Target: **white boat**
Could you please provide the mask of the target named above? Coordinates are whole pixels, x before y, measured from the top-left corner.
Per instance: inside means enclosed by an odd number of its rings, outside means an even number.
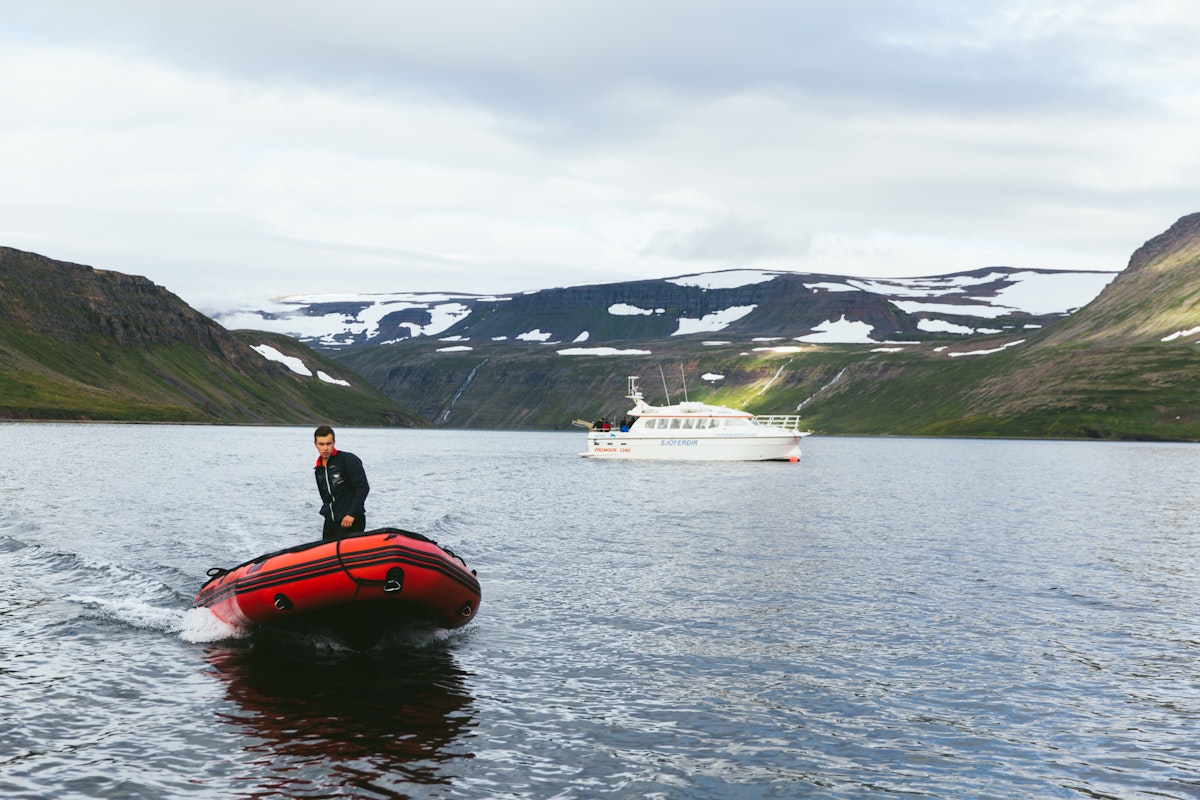
[[[637,384],[638,377],[629,376],[627,396],[635,405],[622,420],[616,422],[575,420],[574,424],[587,428],[587,450],[579,456],[601,459],[750,461],[767,460],[799,461],[800,456],[800,439],[812,432],[799,430],[800,417],[796,415],[757,416],[740,410],[698,402],[685,402],[673,405],[653,406],[646,403]]]

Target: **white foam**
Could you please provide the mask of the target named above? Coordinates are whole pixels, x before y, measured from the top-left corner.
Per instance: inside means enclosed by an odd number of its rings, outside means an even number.
[[[164,631],[174,631],[180,628],[182,614],[178,609],[155,606],[139,599],[126,597],[116,599],[90,596],[77,596],[71,599],[84,606],[101,618],[112,619],[139,628]]]
[[[243,638],[247,636],[249,631],[227,623],[221,620],[207,608],[192,608],[183,612],[178,630],[181,638],[185,641],[196,643],[218,641],[228,639]]]

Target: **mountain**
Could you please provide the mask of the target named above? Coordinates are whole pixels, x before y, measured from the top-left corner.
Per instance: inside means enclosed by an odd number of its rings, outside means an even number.
[[[1012,430],[1015,424],[1060,435],[1079,435],[1106,438],[1200,440],[1200,348],[1200,213],[1186,216],[1134,252],[1127,267],[1085,308],[1041,333],[996,361],[996,372],[979,381],[974,391],[977,408],[984,409],[996,431]]]
[[[876,279],[760,270],[729,270],[661,279],[547,289],[503,296],[433,293],[291,297],[278,300],[271,308],[214,312],[214,318],[231,329],[248,328],[284,333],[328,352],[426,337],[468,345],[481,342],[606,344],[672,337],[716,335],[746,339],[771,338],[824,343],[857,343],[942,340],[1043,327],[1090,301],[1116,274],[1096,271],[1071,272],[995,267],[942,276],[902,279]]]
[[[848,365],[842,381],[822,394],[812,410],[815,424],[846,432],[973,436],[1005,436],[1200,441],[1200,239],[1200,213],[1186,216],[1134,252],[1127,267],[1090,303],[1071,316],[1029,336],[996,336],[987,347],[923,347],[898,355],[885,370],[859,362]]]
[[[10,248],[0,248],[0,417],[12,419],[76,419],[243,423],[414,425],[422,422],[345,367],[289,338],[264,334],[236,335],[187,306],[181,299],[144,278],[67,263]],[[311,364],[310,376],[302,375],[280,362]],[[242,337],[261,347],[273,348],[256,352]]]
[[[935,278],[883,281],[740,271],[672,279],[543,291],[505,298],[438,297],[296,298],[280,306],[266,322],[288,329],[305,322],[308,338],[402,404],[443,426],[565,429],[575,417],[619,416],[629,408],[622,396],[626,375],[639,375],[653,402],[661,381],[663,395],[738,406],[757,413],[799,413],[817,433],[838,434],[1101,438],[1200,441],[1200,353],[1194,343],[1200,338],[1200,220],[1193,214],[1146,243],[1122,273],[1056,273],[998,268]],[[1049,285],[1078,287],[1072,298],[1056,299],[1043,290]]]
[[[1087,313],[1057,327],[1045,343],[1107,344],[1152,344],[1156,342],[1195,343],[1200,335],[1200,268],[1200,213],[1184,216],[1163,233],[1149,240],[1132,255],[1126,269],[1088,306]]]
[[[731,270],[665,279],[550,289],[505,296],[434,294],[352,295],[284,298],[269,309],[214,314],[225,325],[268,328],[307,342],[354,369],[389,396],[439,425],[455,427],[567,428],[574,417],[620,416],[625,375],[641,375],[647,388],[664,385],[664,394],[728,403],[763,412],[793,411],[800,406],[825,432],[891,431],[898,408],[915,409],[906,426],[918,424],[925,403],[906,401],[881,409],[868,403],[864,414],[824,402],[852,386],[860,373],[874,396],[882,396],[887,382],[915,372],[896,368],[916,352],[918,365],[936,373],[968,371],[951,355],[929,358],[943,351],[990,348],[997,337],[1026,338],[1091,301],[1117,273],[1093,271],[1069,272],[995,267],[943,276],[885,280],[758,270]],[[930,399],[954,396],[938,389]]]
[[[0,248],[0,415],[23,418],[157,419],[197,421],[412,424],[406,408],[438,425],[465,428],[566,429],[573,418],[615,417],[629,409],[622,396],[627,375],[639,375],[652,403],[661,381],[663,395],[737,406],[758,413],[800,413],[815,432],[833,434],[1043,437],[1200,441],[1200,220],[1200,214],[1185,217],[1137,250],[1122,273],[1068,273],[998,267],[933,278],[878,280],[744,270],[495,296],[424,294],[290,298],[264,310],[219,314],[223,324],[270,329],[228,331],[150,281]]]

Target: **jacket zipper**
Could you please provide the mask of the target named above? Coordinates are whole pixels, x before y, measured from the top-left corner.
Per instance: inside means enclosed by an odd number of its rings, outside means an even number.
[[[334,515],[333,506],[334,498],[331,485],[329,479],[329,473],[328,460],[327,458],[324,465],[325,473],[326,485],[329,496],[328,506],[329,512],[329,519],[332,523]]]

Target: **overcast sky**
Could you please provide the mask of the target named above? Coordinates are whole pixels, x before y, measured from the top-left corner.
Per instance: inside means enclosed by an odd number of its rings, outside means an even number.
[[[0,0],[0,245],[147,277],[206,310],[289,293],[418,291],[503,292],[747,267],[879,277],[928,275],[996,266],[1121,270],[1136,247],[1200,205],[1200,4],[1187,0],[1125,2],[1037,0],[469,0],[465,2],[212,0],[201,3],[125,0]]]

